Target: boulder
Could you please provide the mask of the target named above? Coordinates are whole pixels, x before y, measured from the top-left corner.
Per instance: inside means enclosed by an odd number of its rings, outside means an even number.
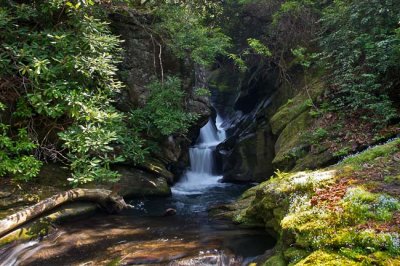
[[[171,191],[166,179],[160,175],[159,175],[128,166],[118,166],[116,169],[121,176],[119,181],[115,184],[110,185],[115,192],[125,198],[131,198],[149,196],[156,196],[160,197],[165,196],[171,196]]]

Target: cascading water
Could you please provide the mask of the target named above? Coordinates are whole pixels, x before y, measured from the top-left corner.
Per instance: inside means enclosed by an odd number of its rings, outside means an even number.
[[[191,168],[185,174],[182,179],[182,181],[175,185],[172,190],[176,194],[200,194],[209,187],[221,185],[218,182],[221,176],[215,175],[215,147],[220,143],[225,140],[226,136],[224,129],[221,126],[223,122],[222,118],[217,115],[215,127],[211,118],[206,125],[200,130],[200,134],[196,144],[189,150]]]

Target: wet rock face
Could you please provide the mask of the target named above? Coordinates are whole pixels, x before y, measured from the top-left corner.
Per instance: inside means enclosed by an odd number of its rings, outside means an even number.
[[[213,72],[210,83],[215,91],[214,94],[223,99],[218,106],[221,110],[216,109],[225,115],[224,125],[227,129],[228,139],[218,146],[219,159],[223,166],[224,174],[224,180],[228,182],[237,182],[262,181],[266,180],[278,169],[285,171],[311,169],[315,169],[333,162],[333,155],[325,148],[317,151],[312,151],[306,135],[314,123],[314,118],[310,115],[311,103],[316,101],[324,91],[324,84],[317,75],[309,80],[305,91],[304,74],[295,70],[291,70],[291,83],[280,83],[276,71],[265,66],[260,66],[253,72],[232,80],[232,72],[227,73],[230,68],[225,66]]]
[[[258,73],[254,73],[238,76],[232,81],[232,72],[228,66],[224,66],[212,73],[210,84],[212,84],[213,94],[224,100],[218,100],[216,109],[225,119],[223,126],[228,129],[228,139],[217,147],[218,155],[224,175],[224,181],[229,182],[244,182],[263,181],[273,174],[273,170],[272,161],[275,153],[274,148],[275,138],[267,121],[268,110],[273,107],[271,97],[277,89],[275,85],[277,77],[274,71],[270,72],[262,78],[257,78],[262,74]]]
[[[274,140],[268,128],[259,128],[253,133],[248,135],[244,138],[237,141],[227,153],[222,155],[223,159],[223,164],[224,180],[230,182],[248,182],[253,181],[257,182],[265,180],[266,177],[273,175],[273,168],[272,163],[274,152],[273,148]],[[220,152],[225,153],[222,149]]]

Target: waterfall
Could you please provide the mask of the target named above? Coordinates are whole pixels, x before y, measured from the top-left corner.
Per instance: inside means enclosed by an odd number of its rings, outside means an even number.
[[[220,143],[225,140],[226,136],[224,129],[221,127],[223,122],[222,118],[217,115],[215,126],[212,119],[210,118],[207,124],[201,128],[199,137],[195,145],[189,149],[190,161],[190,168],[184,175],[181,181],[172,188],[173,192],[179,194],[199,194],[209,187],[219,185],[218,180],[222,177],[215,174],[215,147]]]
[[[8,249],[10,250],[4,250],[4,254],[0,254],[0,266],[14,266],[19,265],[20,262],[23,261],[29,257],[40,249],[38,246],[39,241],[37,240],[33,240],[31,241],[19,244]]]

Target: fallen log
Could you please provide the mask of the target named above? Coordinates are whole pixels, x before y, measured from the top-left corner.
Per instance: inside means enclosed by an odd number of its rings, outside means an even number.
[[[67,202],[78,201],[91,201],[97,203],[109,213],[116,213],[131,207],[130,205],[126,204],[122,197],[113,193],[109,190],[101,189],[74,189],[59,193],[36,204],[7,217],[1,220],[0,221],[0,238],[14,229],[27,222]]]

